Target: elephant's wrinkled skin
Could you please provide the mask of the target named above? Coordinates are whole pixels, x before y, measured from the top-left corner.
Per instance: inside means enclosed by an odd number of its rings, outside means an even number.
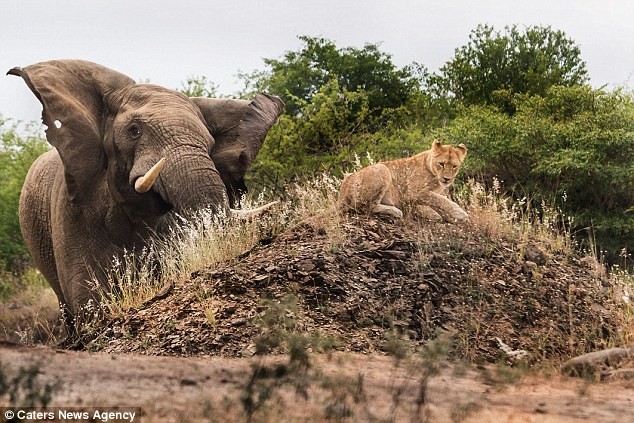
[[[166,225],[159,225],[170,213],[210,207],[219,212],[227,212],[245,190],[243,176],[258,152],[268,131],[281,112],[284,104],[277,98],[260,94],[253,100],[189,98],[175,91],[149,84],[138,84],[123,74],[93,63],[79,60],[60,60],[39,63],[23,68],[12,68],[7,74],[20,76],[41,102],[47,139],[56,148],[39,157],[33,164],[26,178],[20,200],[20,223],[24,238],[35,262],[54,290],[70,326],[89,300],[99,301],[98,291],[90,281],[95,279],[105,288],[104,270],[116,254],[141,247],[150,233]],[[134,183],[162,158],[166,158],[164,166],[147,192],[136,192]]]

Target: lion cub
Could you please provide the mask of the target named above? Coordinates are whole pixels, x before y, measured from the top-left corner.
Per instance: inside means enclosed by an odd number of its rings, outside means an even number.
[[[450,145],[443,145],[437,140],[432,143],[432,148],[411,157],[378,163],[364,168],[345,177],[339,192],[338,205],[341,211],[353,211],[359,213],[377,213],[402,218],[403,210],[414,211],[420,206],[428,206],[440,215],[445,221],[456,222],[468,219],[467,213],[447,197],[448,189],[453,183],[468,150],[463,143],[454,148]]]

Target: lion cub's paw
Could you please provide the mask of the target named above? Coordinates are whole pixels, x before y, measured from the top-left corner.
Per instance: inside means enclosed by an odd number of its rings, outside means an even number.
[[[469,215],[462,209],[458,207],[453,211],[452,215],[452,219],[456,222],[461,222],[469,219]]]
[[[400,209],[396,208],[394,208],[394,210],[390,213],[394,218],[398,219],[402,219],[403,217],[403,213]]]
[[[393,218],[402,219],[403,217],[403,213],[401,210],[394,206],[385,205],[381,204],[377,204],[373,209],[373,213],[380,214],[393,217]]]

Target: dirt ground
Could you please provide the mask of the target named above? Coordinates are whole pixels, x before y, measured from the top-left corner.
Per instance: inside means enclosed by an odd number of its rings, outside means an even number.
[[[632,381],[593,382],[553,375],[549,377],[526,374],[518,381],[504,383],[492,365],[478,367],[441,364],[439,373],[429,378],[421,401],[421,375],[412,369],[410,360],[396,366],[394,359],[376,354],[337,353],[332,356],[314,355],[305,398],[284,386],[252,415],[253,421],[288,422],[348,421],[517,422],[633,422],[634,398]],[[61,384],[52,397],[49,407],[132,407],[139,408],[136,421],[155,422],[248,421],[243,403],[255,366],[259,363],[271,366],[285,362],[285,357],[269,358],[262,362],[254,358],[196,357],[167,357],[79,352],[42,347],[27,347],[5,344],[0,349],[2,370],[10,379],[19,369],[36,365],[40,372],[36,386]],[[2,407],[10,405],[6,397],[0,397]]]

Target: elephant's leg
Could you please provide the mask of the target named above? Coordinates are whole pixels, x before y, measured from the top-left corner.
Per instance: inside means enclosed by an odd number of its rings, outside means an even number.
[[[72,216],[76,218],[69,220],[79,228],[76,232],[53,229],[54,249],[56,253],[58,268],[58,274],[64,297],[67,303],[67,322],[72,322],[75,330],[81,331],[84,325],[91,323],[100,313],[100,304],[104,294],[111,291],[112,287],[108,285],[112,279],[107,275],[111,270],[114,257],[122,255],[109,243],[102,242],[104,237],[97,228],[91,232],[88,227],[82,224],[83,219]]]
[[[20,197],[19,212],[20,225],[23,237],[35,264],[55,292],[61,307],[65,307],[67,302],[63,294],[58,277],[56,261],[53,248],[51,225],[51,194],[56,176],[62,168],[61,161],[56,151],[51,150],[38,158],[31,167],[25,180]]]

